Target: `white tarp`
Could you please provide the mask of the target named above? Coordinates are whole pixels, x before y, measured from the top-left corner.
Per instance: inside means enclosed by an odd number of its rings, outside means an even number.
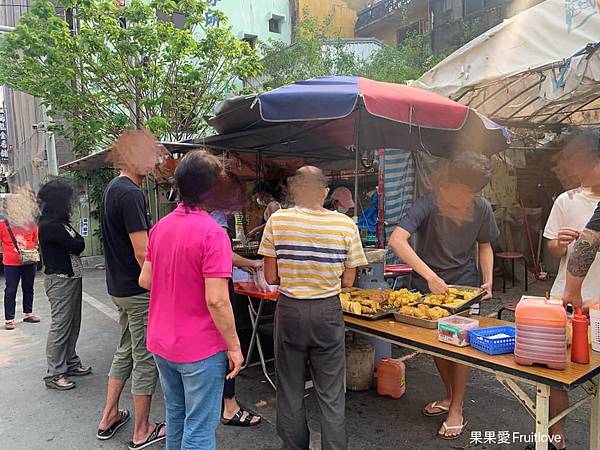
[[[508,125],[569,123],[576,124],[600,124],[600,9],[600,0],[547,0],[507,20],[483,34],[455,52],[415,82],[416,86],[437,92],[474,108],[494,120]]]

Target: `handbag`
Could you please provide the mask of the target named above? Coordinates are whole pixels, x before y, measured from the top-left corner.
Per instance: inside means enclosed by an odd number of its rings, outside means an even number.
[[[16,249],[19,255],[19,259],[20,265],[35,264],[40,261],[40,254],[38,248],[32,249],[20,249],[11,227],[7,220],[5,222],[7,230]]]

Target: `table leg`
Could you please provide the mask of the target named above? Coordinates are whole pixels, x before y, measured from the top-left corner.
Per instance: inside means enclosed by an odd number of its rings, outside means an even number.
[[[511,259],[511,285],[513,289],[515,286],[515,259]]]
[[[250,342],[245,362],[241,369],[246,369],[250,364],[251,358],[256,341],[260,319],[262,314],[262,311],[264,306],[265,300],[261,299],[259,305],[258,309],[259,310],[255,311],[250,297],[248,297],[248,309],[251,322],[252,326],[252,333]]]
[[[506,263],[505,259],[502,259],[502,273],[503,289],[503,293],[506,293]]]
[[[264,376],[276,392],[276,388],[275,384],[270,377],[267,370],[265,357],[264,356],[262,345],[260,340],[260,336],[258,333],[256,338],[257,342],[256,346],[258,351],[261,365]]]
[[[525,292],[529,291],[528,290],[528,270],[527,259],[525,258],[523,259],[524,263],[524,273],[525,279],[524,277],[525,283]]]
[[[543,384],[537,384],[536,389],[536,406],[535,410],[536,428],[536,435],[538,438],[535,448],[537,450],[548,450],[548,442],[539,438],[539,437],[548,435],[549,429],[548,422],[549,424],[549,406],[550,386]]]
[[[593,378],[593,383],[595,384],[596,390],[594,398],[592,400],[591,412],[590,417],[590,450],[600,450],[600,394],[599,390],[600,386],[600,375]]]

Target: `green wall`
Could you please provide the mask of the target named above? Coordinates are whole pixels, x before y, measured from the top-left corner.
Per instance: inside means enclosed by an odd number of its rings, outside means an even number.
[[[241,40],[248,36],[256,36],[258,40],[266,40],[271,39],[284,41],[285,43],[290,44],[291,32],[291,20],[289,6],[289,0],[210,0],[213,7],[221,11],[228,17],[228,21],[235,36]],[[269,31],[269,20],[275,15],[280,21],[281,28],[279,33],[274,33]],[[207,18],[211,21],[211,14],[207,11]],[[214,20],[213,24],[216,25],[218,22]]]

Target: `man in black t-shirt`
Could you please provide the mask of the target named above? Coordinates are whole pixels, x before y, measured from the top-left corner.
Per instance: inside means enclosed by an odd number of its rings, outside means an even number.
[[[164,423],[152,424],[149,420],[152,397],[155,391],[158,374],[152,354],[146,349],[146,328],[149,306],[149,293],[138,285],[138,281],[145,258],[150,224],[149,214],[145,196],[140,187],[144,179],[153,169],[157,162],[158,141],[146,130],[129,130],[122,134],[112,148],[113,163],[121,170],[120,175],[111,181],[105,191],[103,199],[102,235],[106,267],[106,278],[108,291],[119,312],[120,339],[109,374],[107,399],[96,437],[101,440],[110,439],[123,424],[129,420],[131,414],[126,410],[119,410],[119,400],[126,380],[132,377],[131,390],[134,401],[136,419],[132,441],[128,448],[135,448],[162,440],[166,435]]]
[[[489,183],[491,172],[489,160],[483,154],[463,153],[452,160],[434,178],[434,192],[417,199],[405,216],[401,219],[390,240],[390,246],[398,257],[413,268],[413,287],[424,293],[443,294],[449,291],[449,285],[481,286],[487,293],[484,298],[491,298],[493,282],[493,251],[491,243],[500,236],[491,205],[487,200],[476,195]],[[466,422],[463,417],[463,403],[469,372],[468,366],[438,358],[434,358],[447,392],[446,398],[428,404],[421,412],[427,416],[448,415],[437,435],[443,439],[455,439],[462,433]],[[415,252],[408,241],[413,234],[418,234],[418,245]],[[474,252],[477,247],[480,270],[478,269]],[[472,313],[479,313],[478,309]]]

